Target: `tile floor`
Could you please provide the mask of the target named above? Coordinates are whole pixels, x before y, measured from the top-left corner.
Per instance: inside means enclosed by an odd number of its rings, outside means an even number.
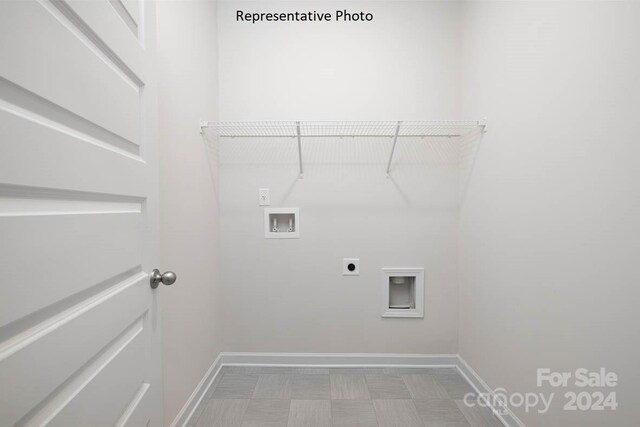
[[[466,393],[473,392],[472,388],[454,368],[292,368],[224,367],[191,419],[190,426],[201,427],[391,427],[499,427],[503,425],[487,409],[478,407],[472,408],[465,406],[462,400]]]

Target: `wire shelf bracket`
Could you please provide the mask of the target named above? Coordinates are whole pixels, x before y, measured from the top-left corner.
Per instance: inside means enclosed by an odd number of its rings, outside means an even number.
[[[303,172],[302,153],[301,142],[300,121],[296,122],[296,126],[297,146],[298,150],[299,172],[299,178],[302,179],[303,177]]]
[[[393,139],[392,147],[391,151],[387,165],[386,172],[387,177],[389,177],[389,175],[394,154],[401,125],[402,121],[398,121],[396,127],[395,133]]]

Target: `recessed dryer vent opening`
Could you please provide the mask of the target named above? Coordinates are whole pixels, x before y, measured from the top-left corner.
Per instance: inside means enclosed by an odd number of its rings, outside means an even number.
[[[424,317],[424,270],[421,268],[401,269],[385,268],[383,271],[383,300],[382,317]]]
[[[389,309],[415,309],[415,276],[391,276],[389,279]]]
[[[300,231],[299,212],[298,208],[265,208],[265,238],[300,238]]]

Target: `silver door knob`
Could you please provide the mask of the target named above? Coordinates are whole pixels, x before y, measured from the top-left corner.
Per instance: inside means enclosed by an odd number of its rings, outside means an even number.
[[[156,289],[159,285],[161,283],[168,286],[174,284],[177,278],[175,273],[171,271],[166,272],[161,274],[158,269],[154,269],[151,273],[150,278],[150,285],[152,289]]]

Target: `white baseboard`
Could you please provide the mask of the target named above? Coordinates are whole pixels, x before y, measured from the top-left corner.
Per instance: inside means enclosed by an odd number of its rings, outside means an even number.
[[[209,389],[218,375],[222,367],[222,354],[219,354],[196,387],[171,424],[170,427],[183,427],[187,425]]]
[[[458,369],[463,376],[476,391],[479,394],[487,396],[494,396],[494,391],[487,384],[471,367],[460,355],[457,355],[458,361]],[[509,408],[495,408],[490,405],[488,405],[500,421],[507,427],[526,427]],[[493,401],[491,398],[489,402]]]
[[[217,377],[224,366],[304,367],[414,367],[418,368],[437,367],[455,367],[478,393],[494,394],[489,387],[473,369],[458,354],[383,354],[365,353],[361,354],[353,353],[259,353],[237,352],[223,352],[217,357],[172,423],[170,427],[184,427],[188,424],[196,409]],[[506,427],[526,427],[513,413],[509,412],[505,415],[495,414]]]
[[[414,367],[457,367],[457,354],[443,354],[427,355],[413,354],[339,353],[221,353],[222,361],[225,366],[243,365],[295,367]]]

